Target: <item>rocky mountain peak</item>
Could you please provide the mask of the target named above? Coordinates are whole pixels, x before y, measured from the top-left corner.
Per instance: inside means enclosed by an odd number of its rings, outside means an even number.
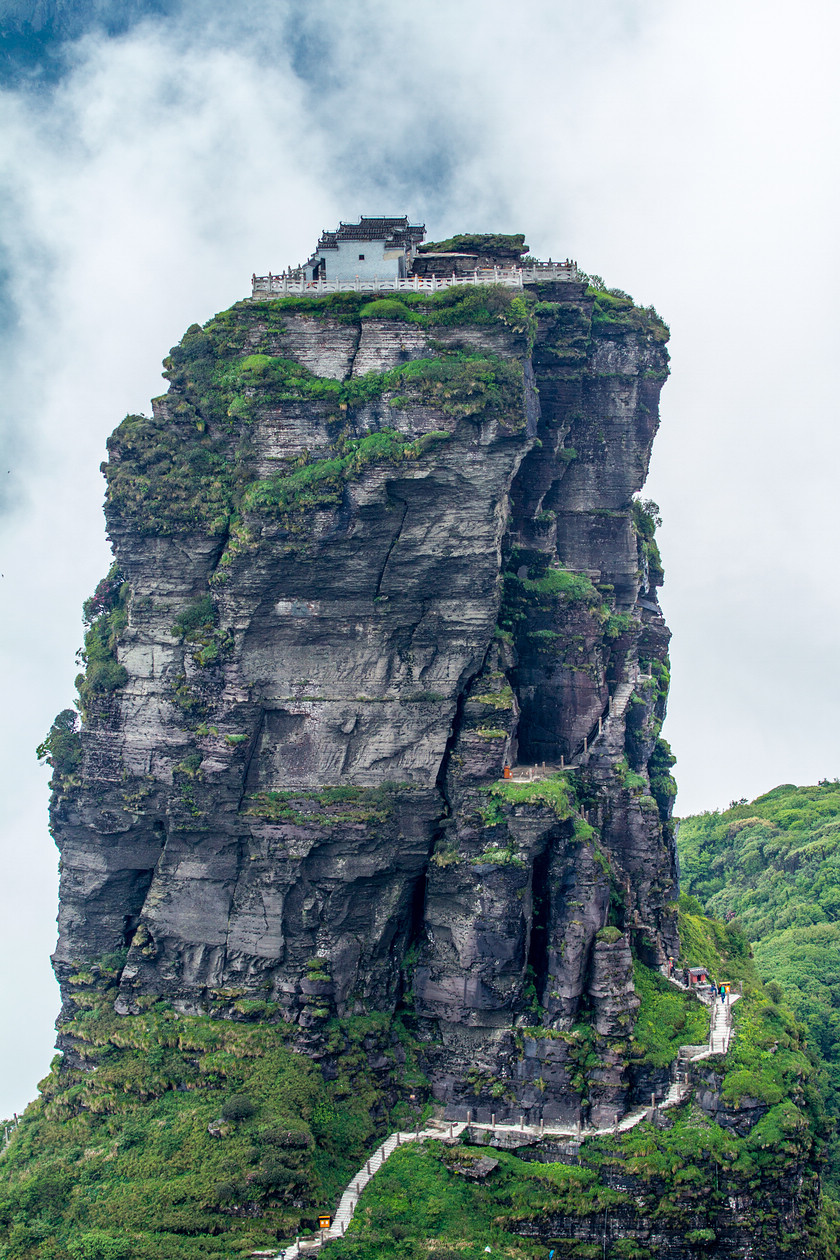
[[[116,1010],[127,1018],[163,997],[180,1011],[240,1018],[257,1008],[299,1029],[301,1047],[315,1054],[330,1019],[403,1009],[414,1020],[432,1090],[454,1118],[486,1111],[550,1118],[581,1115],[575,1068],[584,1023],[605,1066],[585,1105],[600,1122],[623,1113],[645,1084],[632,1068],[633,954],[652,965],[677,954],[670,752],[659,736],[668,692],[667,633],[655,596],[663,575],[654,537],[655,507],[640,502],[667,368],[666,326],[628,298],[571,280],[516,288],[470,284],[394,297],[355,293],[245,300],[186,334],[164,363],[170,385],[149,416],[127,416],[108,442],[106,516],[116,564],[87,607],[86,670],[79,680],[83,725],[54,727],[53,829],[62,854],[60,937],[54,961],[71,1012],[78,969],[108,956],[121,972]]]

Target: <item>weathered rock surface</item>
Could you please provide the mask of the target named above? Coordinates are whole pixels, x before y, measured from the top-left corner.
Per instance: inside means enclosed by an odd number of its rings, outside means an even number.
[[[629,945],[652,964],[675,952],[675,870],[666,758],[657,739],[667,695],[667,634],[655,597],[660,570],[647,514],[632,502],[646,475],[667,361],[664,327],[656,316],[588,297],[582,285],[564,282],[526,293],[470,290],[474,306],[434,303],[388,319],[359,314],[364,299],[245,302],[188,334],[166,363],[171,385],[150,419],[130,416],[109,441],[107,520],[118,566],[96,607],[99,665],[89,644],[80,774],[55,774],[52,822],[62,855],[60,935],[54,966],[65,987],[74,967],[125,948],[118,1011],[163,995],[181,1009],[229,1012],[243,996],[270,1001],[312,1037],[331,1015],[413,1009],[426,1044],[433,1091],[451,1110],[571,1118],[581,1115],[579,1022],[591,1023],[602,1064],[584,1109],[601,1123],[626,1110],[633,1085],[625,1054],[635,1011]],[[505,765],[535,768],[539,781],[512,785],[501,778]]]

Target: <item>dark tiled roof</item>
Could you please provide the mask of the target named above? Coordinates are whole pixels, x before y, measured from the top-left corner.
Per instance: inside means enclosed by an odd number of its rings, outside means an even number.
[[[383,241],[388,245],[395,247],[408,247],[423,240],[425,233],[425,225],[412,225],[406,216],[396,217],[376,216],[368,217],[362,216],[358,223],[349,223],[341,222],[338,229],[334,231],[323,230],[318,243],[318,250],[337,248],[340,241]]]

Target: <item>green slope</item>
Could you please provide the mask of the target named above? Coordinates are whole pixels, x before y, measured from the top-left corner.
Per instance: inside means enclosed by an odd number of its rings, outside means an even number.
[[[810,1041],[819,1048],[825,1064],[828,1105],[833,1115],[840,1116],[840,782],[834,780],[807,787],[783,785],[749,803],[742,802],[725,811],[704,813],[680,821],[678,842],[683,890],[697,898],[711,914],[741,927],[751,943],[757,968],[764,981],[774,980],[783,987],[787,1001],[808,1030]],[[835,1144],[832,1173],[835,1182],[840,1181],[840,1151]]]

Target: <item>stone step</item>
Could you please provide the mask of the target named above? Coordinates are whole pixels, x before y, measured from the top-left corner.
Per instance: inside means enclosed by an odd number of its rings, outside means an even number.
[[[275,1260],[299,1260],[300,1256],[319,1249],[322,1243],[341,1236],[352,1220],[356,1204],[363,1190],[397,1147],[405,1142],[461,1135],[468,1126],[463,1121],[412,1132],[399,1132],[389,1135],[354,1176],[342,1195],[330,1229],[324,1232],[323,1238],[305,1240],[302,1248],[296,1243],[276,1255]],[[732,1032],[731,1006],[740,995],[732,995],[731,1002],[722,1008],[715,1004],[711,1010],[711,1031],[709,1047],[680,1046],[675,1064],[675,1078],[658,1106],[664,1108],[679,1105],[691,1093],[688,1081],[688,1062],[709,1054],[726,1053]],[[580,1127],[533,1125],[513,1126],[511,1122],[496,1125],[476,1124],[472,1127],[494,1132],[510,1132],[512,1127],[521,1127],[524,1133],[581,1140],[587,1136],[628,1131],[650,1116],[650,1108],[644,1107],[631,1112],[613,1125],[602,1128],[582,1131]],[[667,977],[679,988],[685,987],[672,977]],[[621,684],[631,689],[633,684]]]

